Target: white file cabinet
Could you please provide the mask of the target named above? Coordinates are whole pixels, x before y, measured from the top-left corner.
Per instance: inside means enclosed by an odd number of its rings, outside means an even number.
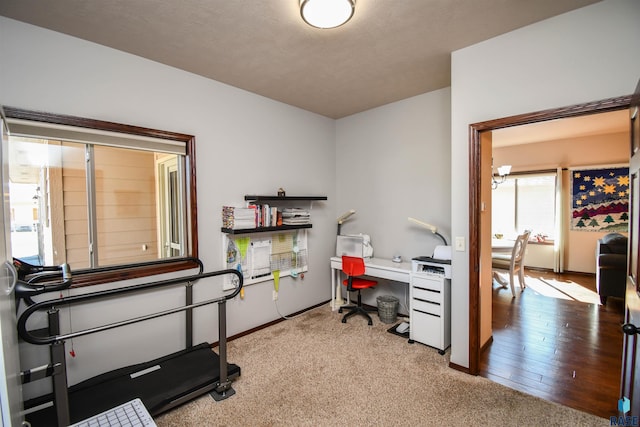
[[[410,281],[410,342],[416,341],[438,349],[440,354],[444,354],[446,349],[450,346],[451,336],[450,328],[451,320],[450,312],[451,298],[450,264],[443,264],[422,260],[420,258],[412,260],[412,271]]]

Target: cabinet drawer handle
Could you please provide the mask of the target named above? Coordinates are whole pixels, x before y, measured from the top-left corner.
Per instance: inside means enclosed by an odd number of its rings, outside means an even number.
[[[441,305],[440,303],[432,301],[426,300],[419,298],[414,298],[414,300],[430,304],[437,305]]]
[[[424,288],[418,286],[414,286],[414,289],[417,289],[429,292],[437,293],[441,293],[441,291],[440,290],[436,290],[432,289]]]
[[[442,316],[434,314],[422,311],[423,310],[414,309],[415,312],[418,312],[422,314],[429,315],[431,316],[440,318]]]

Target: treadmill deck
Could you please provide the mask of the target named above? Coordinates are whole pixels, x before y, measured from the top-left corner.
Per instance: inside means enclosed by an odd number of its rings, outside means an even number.
[[[71,423],[77,422],[136,398],[140,398],[151,415],[155,416],[215,389],[220,378],[219,365],[219,357],[207,342],[151,361],[122,368],[99,375],[70,387],[68,391]],[[26,416],[33,426],[57,426],[56,415],[53,406]],[[232,380],[240,376],[240,366],[227,363],[227,379]],[[52,394],[47,399],[52,401]],[[30,406],[36,406],[40,401]],[[29,402],[25,402],[26,408]]]

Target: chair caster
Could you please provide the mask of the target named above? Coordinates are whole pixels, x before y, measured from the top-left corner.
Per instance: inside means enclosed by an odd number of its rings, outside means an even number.
[[[342,323],[346,323],[346,319],[343,318],[342,321]]]
[[[343,312],[343,309],[341,308],[339,308],[338,312],[341,313]]]
[[[368,321],[368,325],[371,326],[373,325],[372,321]]]

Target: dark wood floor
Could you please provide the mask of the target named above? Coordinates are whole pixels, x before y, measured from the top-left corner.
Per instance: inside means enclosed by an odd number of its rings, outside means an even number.
[[[621,325],[624,317],[624,303],[621,299],[609,298],[605,307],[600,305],[595,290],[595,280],[592,275],[572,274],[560,275],[528,269],[526,275],[527,289],[522,293],[516,288],[516,299],[512,298],[511,290],[498,287],[494,282],[493,291],[493,339],[482,351],[480,361],[480,375],[493,381],[535,396],[606,418],[617,414],[621,365],[622,341]]]

